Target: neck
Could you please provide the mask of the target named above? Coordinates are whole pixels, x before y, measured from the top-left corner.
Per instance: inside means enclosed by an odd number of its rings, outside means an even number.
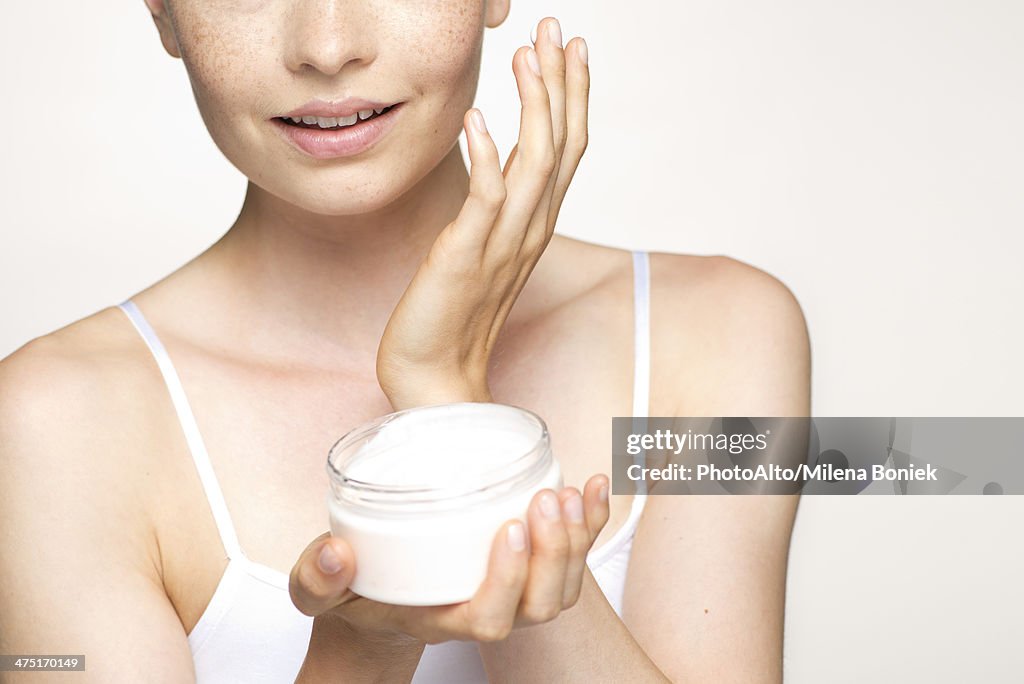
[[[284,201],[249,183],[242,210],[233,226],[208,253],[219,266],[215,272],[233,294],[233,306],[244,314],[238,318],[253,322],[255,334],[272,326],[276,337],[285,329],[295,334],[294,340],[322,339],[329,349],[361,347],[372,340],[373,352],[395,305],[441,230],[456,217],[468,194],[469,178],[458,144],[454,146],[444,160],[416,185],[397,200],[376,211],[349,216],[327,216],[311,213]]]

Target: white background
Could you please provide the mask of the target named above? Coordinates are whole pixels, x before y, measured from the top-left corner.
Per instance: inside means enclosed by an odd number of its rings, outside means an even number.
[[[1024,205],[1024,4],[1016,0],[845,2],[722,0],[680,3],[515,2],[509,22],[488,34],[478,101],[504,154],[513,144],[519,117],[509,59],[536,20],[548,14],[561,18],[565,35],[587,37],[593,78],[590,147],[562,212],[559,231],[579,238],[629,248],[735,256],[773,273],[789,285],[803,305],[813,339],[814,415],[1024,415],[1024,325],[1021,320]],[[245,179],[218,153],[199,119],[183,67],[163,52],[142,1],[86,3],[62,1],[10,5],[1,24],[3,161],[0,170],[0,357],[29,340],[125,298],[179,266],[221,236],[239,210]],[[804,498],[793,540],[787,601],[787,683],[1020,681],[1024,674],[1024,547],[1019,530],[1024,504],[1020,497]]]

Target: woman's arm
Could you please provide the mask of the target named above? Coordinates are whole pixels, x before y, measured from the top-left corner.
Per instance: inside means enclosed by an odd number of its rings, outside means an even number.
[[[664,496],[650,496],[634,545],[623,615],[635,637],[672,680],[759,683],[781,683],[786,573],[790,537],[798,500],[795,495]],[[729,258],[701,258],[702,283],[681,312],[663,295],[652,303],[654,317],[683,314],[702,325],[669,332],[668,340],[684,353],[666,355],[680,391],[663,388],[669,401],[677,394],[676,416],[810,416],[810,346],[805,321],[798,302],[784,285],[768,274]],[[666,255],[653,262],[654,277],[678,278],[676,287],[686,287],[685,265]]]
[[[549,623],[515,631],[504,641],[478,644],[490,683],[549,682],[591,684],[598,682],[665,682],[670,681],[634,638],[610,605],[588,569],[576,604]]]
[[[146,554],[154,543],[149,522],[138,503],[140,493],[124,485],[131,479],[111,453],[132,453],[123,443],[133,437],[132,414],[123,415],[124,431],[117,435],[97,428],[112,421],[96,416],[100,408],[111,409],[103,394],[110,383],[45,340],[33,342],[0,364],[0,587],[0,654],[85,655],[85,670],[72,676],[82,682],[194,682],[193,666],[184,629],[162,586],[155,555]],[[5,673],[5,681],[67,681],[68,673],[41,671],[22,674]]]
[[[589,572],[578,604],[548,624],[517,631],[503,642],[480,646],[491,681],[571,681],[782,682],[782,642],[785,578],[789,539],[797,501],[796,496],[652,496],[648,499],[633,546],[624,597],[623,621],[611,610]],[[652,258],[653,404],[658,415],[701,416],[809,416],[809,345],[803,316],[795,299],[783,285],[763,272],[729,259],[656,255]]]

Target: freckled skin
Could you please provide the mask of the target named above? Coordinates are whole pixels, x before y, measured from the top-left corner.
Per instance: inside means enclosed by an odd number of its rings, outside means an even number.
[[[472,106],[478,82],[485,17],[483,0],[383,0],[298,2],[291,0],[167,0],[166,4],[199,110],[213,140],[230,162],[258,186],[290,203],[321,215],[350,215],[375,211],[393,202],[433,170],[459,140],[464,112]],[[400,124],[371,150],[351,159],[314,160],[291,148],[274,130],[270,118],[280,116],[314,98],[332,101],[352,96],[385,102],[404,101]]]

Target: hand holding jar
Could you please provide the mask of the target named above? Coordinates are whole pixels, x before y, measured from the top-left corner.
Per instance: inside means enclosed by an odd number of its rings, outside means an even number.
[[[581,494],[575,487],[563,487],[560,469],[552,455],[547,427],[539,416],[520,408],[489,403],[462,403],[410,409],[385,416],[346,434],[332,449],[327,463],[332,485],[327,497],[333,535],[323,535],[309,545],[290,575],[291,598],[305,614],[343,619],[354,628],[410,636],[429,644],[457,638],[488,641],[504,638],[512,628],[547,621],[577,602],[589,549],[608,518],[608,480],[603,474],[590,478]]]
[[[510,521],[501,527],[494,539],[489,558],[487,576],[470,600],[453,604],[430,606],[402,606],[374,601],[353,593],[349,587],[359,562],[344,539],[325,533],[306,548],[290,575],[291,597],[301,611],[323,622],[341,621],[349,628],[385,638],[397,644],[409,637],[424,643],[433,644],[455,639],[487,642],[504,639],[513,628],[547,622],[577,601],[585,567],[586,555],[608,516],[606,477],[594,476],[587,483],[582,494],[574,488],[563,488],[557,495],[548,488],[534,495],[528,511],[528,539],[521,521]]]

